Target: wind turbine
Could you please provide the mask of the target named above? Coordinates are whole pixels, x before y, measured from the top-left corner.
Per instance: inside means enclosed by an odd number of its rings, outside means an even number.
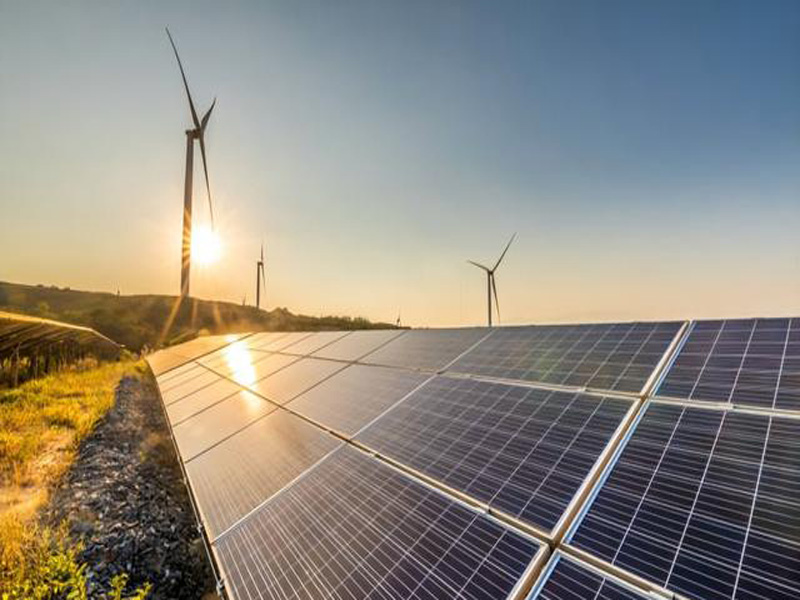
[[[266,290],[265,272],[264,249],[263,242],[261,248],[260,260],[257,263],[257,274],[256,278],[257,282],[256,291],[256,307],[260,309],[261,289],[262,282],[263,282],[264,290]]]
[[[492,327],[492,295],[494,295],[495,305],[499,322],[500,314],[498,297],[495,278],[495,272],[501,263],[517,234],[514,233],[497,261],[491,269],[475,261],[469,260],[467,262],[485,271],[487,275],[487,289],[488,311],[488,326]]]
[[[204,136],[209,119],[216,102],[216,97],[207,112],[199,119],[192,99],[183,67],[175,44],[168,28],[165,29],[177,60],[189,104],[193,124],[193,128],[186,130],[187,143],[186,148],[186,160],[184,200],[183,228],[181,254],[181,297],[188,296],[189,292],[191,257],[192,213],[193,168],[194,141],[199,141],[202,158],[212,231],[214,227],[214,216],[208,174]]]

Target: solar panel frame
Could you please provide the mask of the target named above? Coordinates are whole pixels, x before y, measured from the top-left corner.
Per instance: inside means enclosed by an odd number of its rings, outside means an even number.
[[[508,554],[502,563],[493,557],[490,569],[519,570],[510,576],[507,598],[522,600],[525,588],[546,563],[549,548],[541,542],[463,503],[346,444],[273,497],[271,501],[215,541],[212,547],[227,589],[237,598],[262,598],[317,597],[324,590],[333,598],[361,598],[386,599],[402,597],[425,599],[439,598],[444,590],[449,597],[470,598],[501,597],[496,595],[462,595],[469,586],[487,578],[487,558],[496,552],[517,552],[516,557]],[[465,562],[460,568],[469,573],[460,591],[446,582],[457,574],[452,560],[476,558],[469,546],[459,548],[462,538],[479,541],[478,531],[497,536],[488,555],[477,561],[477,568],[471,570]],[[302,585],[304,594],[271,593],[268,581],[262,578],[255,596],[244,592],[237,579],[257,577],[256,569],[269,570],[271,585],[285,581]],[[297,499],[310,488],[320,489],[311,497],[321,494],[320,506],[297,520],[305,528],[301,531],[288,521],[283,504],[303,510],[307,502]],[[258,536],[262,545],[268,542],[264,536],[268,530],[281,538],[291,535],[292,543],[282,543],[273,551],[260,551],[247,542]],[[301,556],[313,556],[313,562],[300,562],[299,569],[271,566],[270,562],[291,553]],[[457,535],[442,535],[438,521],[452,516],[462,529]],[[337,516],[333,529],[324,520],[329,510],[349,509],[349,517]],[[365,510],[359,505],[371,502],[376,494],[382,498],[380,511]],[[331,487],[350,496],[347,502],[326,496]],[[365,560],[389,560],[390,568],[376,572],[374,564]],[[314,553],[294,550],[310,538],[315,546]],[[435,533],[438,545],[420,543],[429,532]],[[370,483],[374,491],[368,493],[358,488],[360,478]],[[416,499],[415,508],[398,511],[396,507]],[[387,494],[387,481],[404,487]],[[330,461],[344,462],[348,467],[337,466],[330,476]],[[347,582],[355,583],[359,593],[340,587]],[[363,477],[364,468],[379,475],[380,479]],[[448,507],[443,512],[426,506],[426,502]],[[417,516],[417,507],[433,512],[427,517]],[[285,512],[279,522],[270,515],[281,509]],[[413,592],[404,594],[391,593],[398,586]],[[430,581],[439,593],[434,595],[426,586]],[[321,476],[329,478],[324,485],[313,480]],[[238,559],[230,560],[232,547],[238,552]],[[329,576],[338,577],[338,586],[327,580]],[[395,525],[388,534],[383,531],[390,524]],[[410,550],[419,545],[422,555]],[[421,566],[424,557],[432,567]],[[385,510],[393,513],[391,519],[384,515]],[[393,533],[405,529],[401,537]],[[343,537],[347,541],[332,542]],[[468,528],[478,526],[477,532]]]
[[[536,384],[565,388],[643,396],[649,391],[655,378],[682,337],[687,322],[679,321],[638,322],[500,327],[492,329],[490,334],[446,368],[449,373]]]
[[[296,412],[328,429],[348,438],[352,438],[403,399],[430,380],[434,376],[416,371],[375,365],[350,364],[328,378],[297,396],[284,405],[287,409]],[[370,378],[364,376],[378,375],[378,382],[369,382],[362,388],[355,388],[352,383],[362,384]],[[397,387],[388,390],[382,385],[386,383]]]
[[[188,462],[217,445],[278,408],[278,406],[247,390],[240,390],[198,414],[187,419],[172,428],[176,446],[184,463]]]
[[[186,473],[211,543],[230,528],[263,505],[278,492],[341,446],[344,442],[286,411],[274,410],[186,463]],[[290,436],[292,444],[285,442]]]
[[[652,600],[655,593],[659,594],[661,590],[648,585],[643,589],[615,573],[600,569],[589,561],[583,560],[560,549],[551,555],[547,565],[538,578],[526,600]],[[558,590],[550,590],[554,583],[555,577],[567,578],[567,585],[563,585],[559,582],[555,583],[565,590],[566,594],[559,594]],[[592,578],[597,589],[586,589],[585,578]],[[606,585],[610,586],[610,595],[603,593]],[[572,572],[563,573],[567,569]]]
[[[787,317],[763,319],[729,319],[692,321],[683,340],[654,386],[652,395],[658,399],[683,400],[696,404],[731,406],[791,414],[800,412],[800,318]]]
[[[283,353],[301,356],[308,356],[319,350],[328,346],[351,334],[351,331],[320,331],[296,341],[279,350]]]
[[[706,477],[711,465],[718,457],[715,453],[718,442],[723,439],[721,433],[726,424],[725,419],[727,415],[735,415],[741,418],[767,419],[768,423],[761,451],[760,464],[751,495],[753,496],[747,528],[742,541],[738,571],[734,585],[734,593],[738,590],[742,569],[749,550],[748,544],[756,508],[759,502],[760,486],[762,482],[762,473],[766,466],[766,455],[776,443],[770,438],[774,421],[790,423],[794,430],[794,464],[791,482],[795,495],[800,489],[800,442],[795,441],[800,439],[800,416],[740,409],[729,407],[722,408],[715,406],[693,404],[652,399],[647,401],[612,458],[577,517],[573,521],[564,539],[565,548],[570,552],[599,565],[611,572],[620,573],[646,586],[651,586],[661,590],[666,594],[680,593],[682,598],[700,598],[690,594],[684,589],[668,586],[672,576],[683,551],[700,558],[704,555],[685,548],[683,544],[695,515],[694,509],[700,497],[705,491]],[[605,490],[605,486],[637,432],[646,416],[654,407],[699,413],[720,416],[720,425],[707,459],[703,475],[694,494],[694,501],[684,525],[683,533],[673,556],[671,569],[663,586],[656,578],[648,578],[645,574],[637,572],[628,565],[619,565],[604,558],[596,551],[583,548],[575,543],[575,536],[580,533],[582,527],[599,496]],[[800,593],[800,516],[795,515],[797,541],[785,540],[794,546],[794,556],[783,554],[772,548],[773,556],[782,556],[784,561],[794,561],[793,566],[782,568],[796,574],[797,579],[794,583],[796,593]],[[721,570],[724,565],[718,549],[711,560],[706,556],[700,568],[707,572],[715,562]],[[758,585],[752,578],[760,578],[749,571],[744,580],[747,585]],[[738,485],[745,485],[742,471],[730,479]],[[715,509],[714,517],[720,520],[724,504]],[[660,467],[660,460],[651,474],[651,485]],[[629,525],[630,530],[641,508],[641,503]],[[680,417],[673,428],[673,436],[682,418]],[[617,549],[619,554],[628,531]],[[649,489],[639,499],[644,502]],[[764,538],[763,533],[755,532],[758,538]],[[725,438],[724,445],[730,445],[730,441]],[[710,486],[717,485],[712,477]],[[698,585],[696,580],[686,580]],[[667,451],[663,450],[662,461]],[[775,588],[771,588],[771,593],[776,593]],[[689,539],[697,536],[693,534]],[[762,539],[758,543],[765,543]],[[720,594],[720,598],[727,597]],[[783,457],[782,462],[787,462]],[[796,596],[784,596],[787,598]]]
[[[530,386],[443,376],[435,376],[354,437],[355,443],[425,480],[467,501],[482,507],[523,529],[550,540],[560,540],[580,507],[584,497],[590,493],[594,481],[600,474],[635,415],[636,404],[633,399],[620,396],[602,396],[574,391],[553,390]],[[412,437],[407,438],[400,451],[386,445],[401,438],[398,432],[380,432],[393,420],[400,419],[404,427],[413,426],[414,422],[408,415],[400,417],[400,412],[416,410],[413,406],[430,400],[433,386],[438,383],[449,385],[483,386],[497,391],[503,389],[511,396],[520,395],[514,408],[531,408],[522,405],[532,397],[537,403],[536,409],[525,418],[515,433],[507,438],[500,452],[484,458],[487,462],[469,483],[455,483],[475,470],[470,467],[462,474],[457,469],[474,451],[466,449],[453,453],[452,448],[462,445],[473,434],[467,429],[436,458],[418,453],[410,456],[401,454],[414,446]],[[546,416],[552,402],[568,402],[559,415],[539,436],[530,448],[520,447],[513,451],[526,453],[524,461],[520,460],[511,475],[524,483],[529,476],[521,467],[530,461],[534,451],[546,459],[552,443],[542,441],[549,436],[555,437],[562,426],[561,417],[573,419],[577,413],[570,413],[569,409],[577,400],[593,404],[593,411],[574,435],[563,453],[552,458],[552,467],[536,465],[535,469],[547,471],[537,483],[536,494],[540,494],[537,504],[542,507],[548,499],[541,487],[563,485],[556,467],[569,457],[573,462],[576,456],[571,447],[588,431],[586,427],[603,405],[610,407],[615,403],[627,406],[603,443],[599,443],[594,458],[581,476],[581,482],[573,486],[569,500],[561,503],[558,518],[550,518],[549,526],[506,507],[523,483],[511,484],[510,478],[489,493],[485,478],[495,478],[482,472],[488,469],[507,468],[508,457],[500,453],[519,444],[524,437],[523,428],[529,425],[537,427],[534,417],[542,410]],[[448,438],[446,428],[427,438],[426,447]],[[436,416],[432,414],[422,415],[426,428],[437,427]],[[460,461],[447,474],[436,472],[453,461]],[[532,509],[535,496],[527,496],[524,510]],[[472,422],[478,422],[474,406],[470,406]],[[509,411],[510,423],[518,419]],[[441,402],[441,394],[436,392],[436,396]],[[550,503],[557,502],[550,496]],[[420,437],[419,430],[413,435]]]
[[[377,350],[404,334],[406,330],[399,329],[395,330],[356,330],[349,335],[313,352],[310,356],[318,358],[324,358],[349,362],[357,361]]]
[[[491,329],[476,327],[466,328],[434,329],[420,329],[408,330],[402,335],[398,336],[359,359],[360,363],[422,370],[432,372],[443,371],[464,354],[492,333]]]

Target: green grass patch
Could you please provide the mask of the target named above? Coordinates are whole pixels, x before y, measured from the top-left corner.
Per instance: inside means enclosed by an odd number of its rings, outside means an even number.
[[[0,390],[0,600],[13,600],[27,598],[40,600],[61,599],[80,600],[86,598],[85,566],[78,563],[80,544],[71,543],[64,527],[53,529],[37,524],[37,511],[47,500],[49,490],[67,470],[74,459],[80,443],[114,404],[116,387],[124,375],[144,376],[147,371],[144,361],[105,364],[88,370],[68,370],[25,383],[17,389]],[[140,600],[147,595],[150,586],[134,591],[132,596],[123,596],[126,580],[120,577],[112,586],[109,598]]]

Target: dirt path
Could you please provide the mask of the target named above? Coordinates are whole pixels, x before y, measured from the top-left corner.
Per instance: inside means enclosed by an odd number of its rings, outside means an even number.
[[[213,591],[214,583],[194,517],[157,394],[150,380],[125,376],[118,387],[116,405],[82,444],[76,461],[53,495],[44,519],[51,524],[66,519],[74,536],[83,539],[85,546],[80,559],[88,564],[89,598],[102,598],[111,577],[122,571],[129,573],[129,589],[150,582],[153,586],[149,599],[194,599],[203,597]]]

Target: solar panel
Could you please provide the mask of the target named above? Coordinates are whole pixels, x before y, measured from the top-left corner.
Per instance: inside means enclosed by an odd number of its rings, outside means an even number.
[[[254,421],[275,409],[275,406],[250,392],[241,391],[173,427],[173,433],[175,441],[184,462],[188,462],[197,455],[239,431]]]
[[[547,569],[529,596],[529,600],[645,600],[654,597],[644,593],[628,584],[605,573],[583,562],[567,556],[561,552],[557,552],[552,559]]]
[[[270,351],[279,351],[313,334],[312,332],[291,332],[284,335],[269,338],[259,343],[255,343],[249,346],[254,349]]]
[[[679,322],[660,323],[620,323],[585,325],[566,325],[495,328],[488,337],[453,364],[448,370],[455,372],[496,378],[528,381],[633,393],[640,393],[681,327]]]
[[[247,345],[251,348],[256,349],[262,346],[270,344],[283,337],[289,334],[287,332],[261,332],[249,336],[246,340]]]
[[[545,550],[534,540],[513,532],[493,520],[454,501],[350,447],[341,448],[213,544],[228,592],[235,598],[250,599],[319,598],[393,600],[400,598],[428,599],[451,598],[507,598],[535,556]]]
[[[579,393],[554,391],[461,378],[436,377],[396,406],[355,438],[369,447],[496,508],[548,532],[554,529],[632,406],[631,399],[601,398]]]
[[[241,389],[238,385],[226,379],[219,378],[213,383],[189,395],[166,406],[167,415],[171,425],[175,425],[179,423],[224,399],[232,395]]]
[[[274,411],[188,463],[186,469],[200,512],[204,518],[209,536],[212,540],[282,488],[343,442],[285,411]]]
[[[343,338],[327,346],[321,348],[312,354],[316,357],[348,361],[355,361],[404,333],[404,330],[368,330],[364,331],[355,331]]]
[[[195,362],[188,362],[162,375],[156,377],[157,382],[161,390],[167,390],[178,384],[193,378],[198,374],[204,371],[203,367]]]
[[[171,387],[166,387],[162,391],[162,397],[166,406],[185,397],[219,380],[220,376],[206,369],[201,370],[203,371],[193,372],[194,376],[190,379],[181,382]]]
[[[305,358],[299,360],[267,377],[259,380],[248,387],[252,390],[278,404],[286,403],[346,366],[341,363],[330,361]]]
[[[156,376],[162,375],[197,358],[214,351],[248,335],[249,334],[226,334],[228,335],[203,336],[182,344],[164,349],[148,356],[147,360]]]
[[[568,541],[576,547],[664,587],[693,599],[800,598],[800,515],[796,502],[800,489],[800,419],[668,404],[650,403],[600,489]]]
[[[410,330],[364,357],[361,362],[391,366],[432,370],[443,369],[464,352],[488,334],[487,328],[467,328],[457,329]]]
[[[694,323],[685,342],[659,387],[656,395],[709,402],[717,402],[771,409],[800,410],[800,319],[762,319],[703,321]]]
[[[291,401],[289,408],[314,420],[330,428],[350,436],[354,435],[365,426],[428,379],[430,375],[417,372],[387,367],[355,365],[350,366]]]
[[[325,331],[323,332],[318,332],[310,336],[301,339],[283,348],[281,351],[290,354],[305,356],[336,341],[348,335],[348,331]]]

